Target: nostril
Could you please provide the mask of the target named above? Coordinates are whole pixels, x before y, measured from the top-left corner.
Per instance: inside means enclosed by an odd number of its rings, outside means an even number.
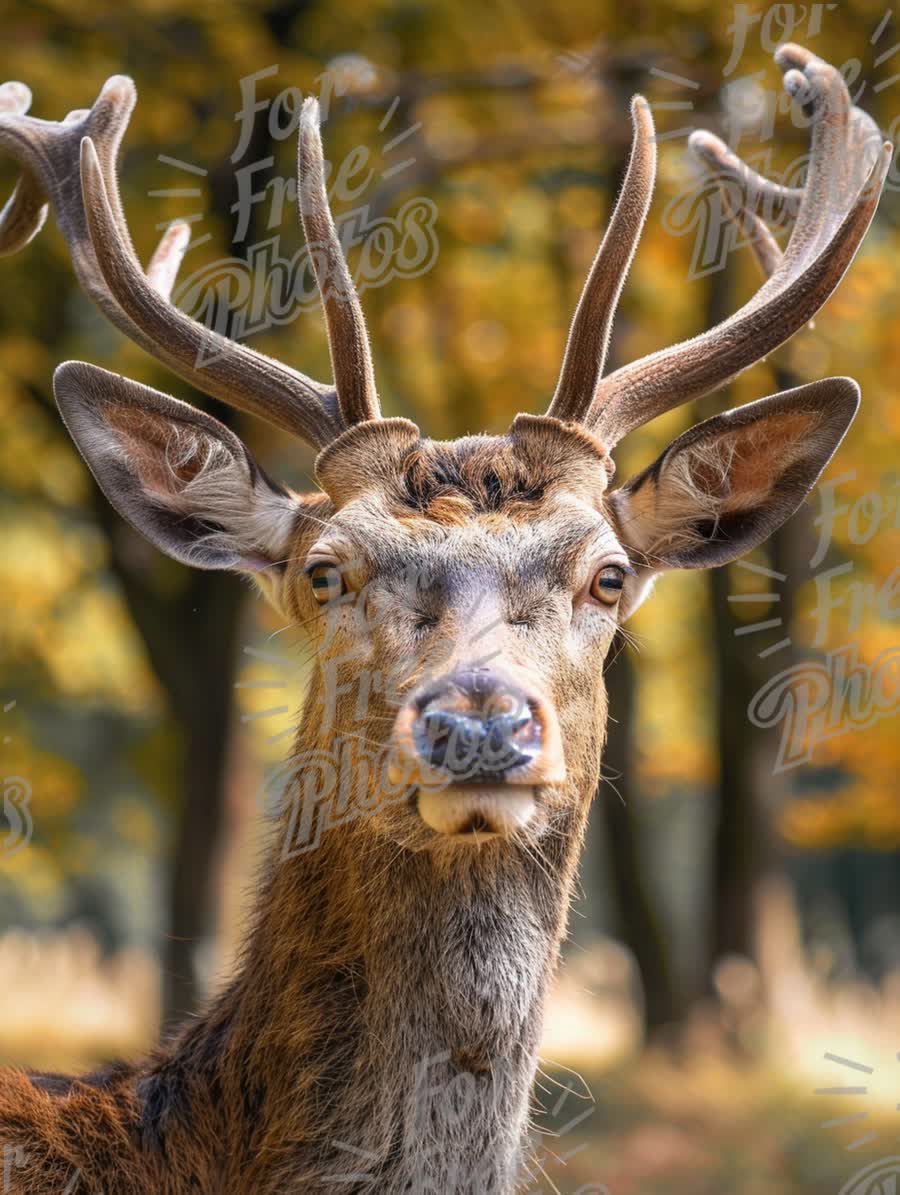
[[[507,718],[503,717],[491,718],[486,725],[485,746],[486,753],[490,753],[493,757],[500,758],[510,745],[512,736],[512,729]]]
[[[506,771],[530,761],[539,749],[539,733],[537,725],[528,714],[513,715],[498,715],[489,719],[486,724],[481,763],[484,770],[496,772]]]
[[[498,743],[516,740],[526,740],[532,733],[536,733],[537,726],[528,710],[515,715],[508,714],[496,715],[488,719],[486,724],[489,738],[492,743]],[[527,733],[520,733],[527,729]]]

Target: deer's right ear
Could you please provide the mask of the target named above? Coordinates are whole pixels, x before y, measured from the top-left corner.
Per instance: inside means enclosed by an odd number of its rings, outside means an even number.
[[[840,443],[859,406],[859,388],[851,378],[828,378],[730,410],[695,426],[676,439],[652,465],[607,498],[620,539],[638,567],[638,577],[620,604],[620,619],[639,605],[654,574],[670,569],[715,567],[730,562],[760,544],[789,518],[803,502]]]
[[[104,494],[123,517],[166,554],[193,567],[258,572],[284,561],[302,501],[268,479],[239,438],[215,418],[182,402],[97,367],[79,362],[66,362],[54,373],[54,392],[63,420]]]

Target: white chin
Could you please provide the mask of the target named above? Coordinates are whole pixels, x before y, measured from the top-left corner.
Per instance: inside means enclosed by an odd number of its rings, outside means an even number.
[[[535,811],[534,788],[530,786],[502,785],[494,786],[474,786],[473,785],[432,789],[422,787],[419,792],[418,811],[423,821],[435,831],[476,843],[492,836],[510,836],[529,822]]]

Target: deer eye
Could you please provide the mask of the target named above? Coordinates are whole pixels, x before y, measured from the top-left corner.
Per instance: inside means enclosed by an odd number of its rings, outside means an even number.
[[[338,568],[330,564],[317,564],[307,570],[315,600],[323,605],[339,597],[345,592],[345,588],[342,576]]]
[[[590,593],[594,599],[608,605],[614,605],[618,600],[624,584],[625,571],[622,567],[615,565],[608,565],[598,571],[591,582]]]

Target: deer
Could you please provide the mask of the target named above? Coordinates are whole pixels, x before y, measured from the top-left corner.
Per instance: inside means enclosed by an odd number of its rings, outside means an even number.
[[[53,123],[28,116],[30,93],[19,83],[1,90],[0,141],[22,171],[0,221],[1,252],[17,252],[37,234],[52,206],[82,288],[119,330],[205,395],[269,422],[315,449],[316,491],[300,494],[269,478],[239,437],[206,411],[82,361],[61,363],[52,382],[61,418],[101,489],[120,514],[162,552],[194,568],[238,571],[312,644],[317,661],[293,741],[290,774],[236,970],[208,1004],[141,1061],[113,1063],[81,1077],[5,1069],[0,1076],[0,1125],[9,1191],[30,1195],[71,1190],[138,1195],[344,1191],[510,1193],[521,1185],[545,1007],[561,956],[589,810],[598,786],[608,713],[603,670],[615,634],[667,571],[722,566],[760,545],[802,505],[856,416],[860,388],[848,377],[823,378],[715,415],[681,433],[651,465],[617,485],[611,453],[624,436],[661,414],[715,392],[803,329],[832,294],[855,257],[876,210],[892,154],[873,119],[853,104],[839,72],[800,45],[782,44],[774,58],[809,130],[810,150],[803,187],[787,188],[755,172],[710,131],[696,130],[689,142],[722,190],[725,219],[745,236],[764,273],[759,289],[730,318],[690,339],[605,373],[613,316],[650,207],[656,172],[656,134],[647,100],[633,98],[631,152],[618,196],[571,323],[558,383],[544,414],[518,414],[505,434],[431,441],[409,419],[382,415],[365,320],[330,208],[317,100],[305,99],[298,127],[298,210],[326,320],[333,383],[318,382],[191,318],[170,297],[191,232],[182,224],[168,228],[145,270],[133,250],[117,186],[117,154],[137,93],[128,77],[108,79],[93,106]],[[369,768],[311,850],[284,850],[304,790],[324,808],[340,794],[309,779],[313,759],[352,739],[375,746],[386,768]],[[782,250],[774,233],[775,217],[790,233]]]

